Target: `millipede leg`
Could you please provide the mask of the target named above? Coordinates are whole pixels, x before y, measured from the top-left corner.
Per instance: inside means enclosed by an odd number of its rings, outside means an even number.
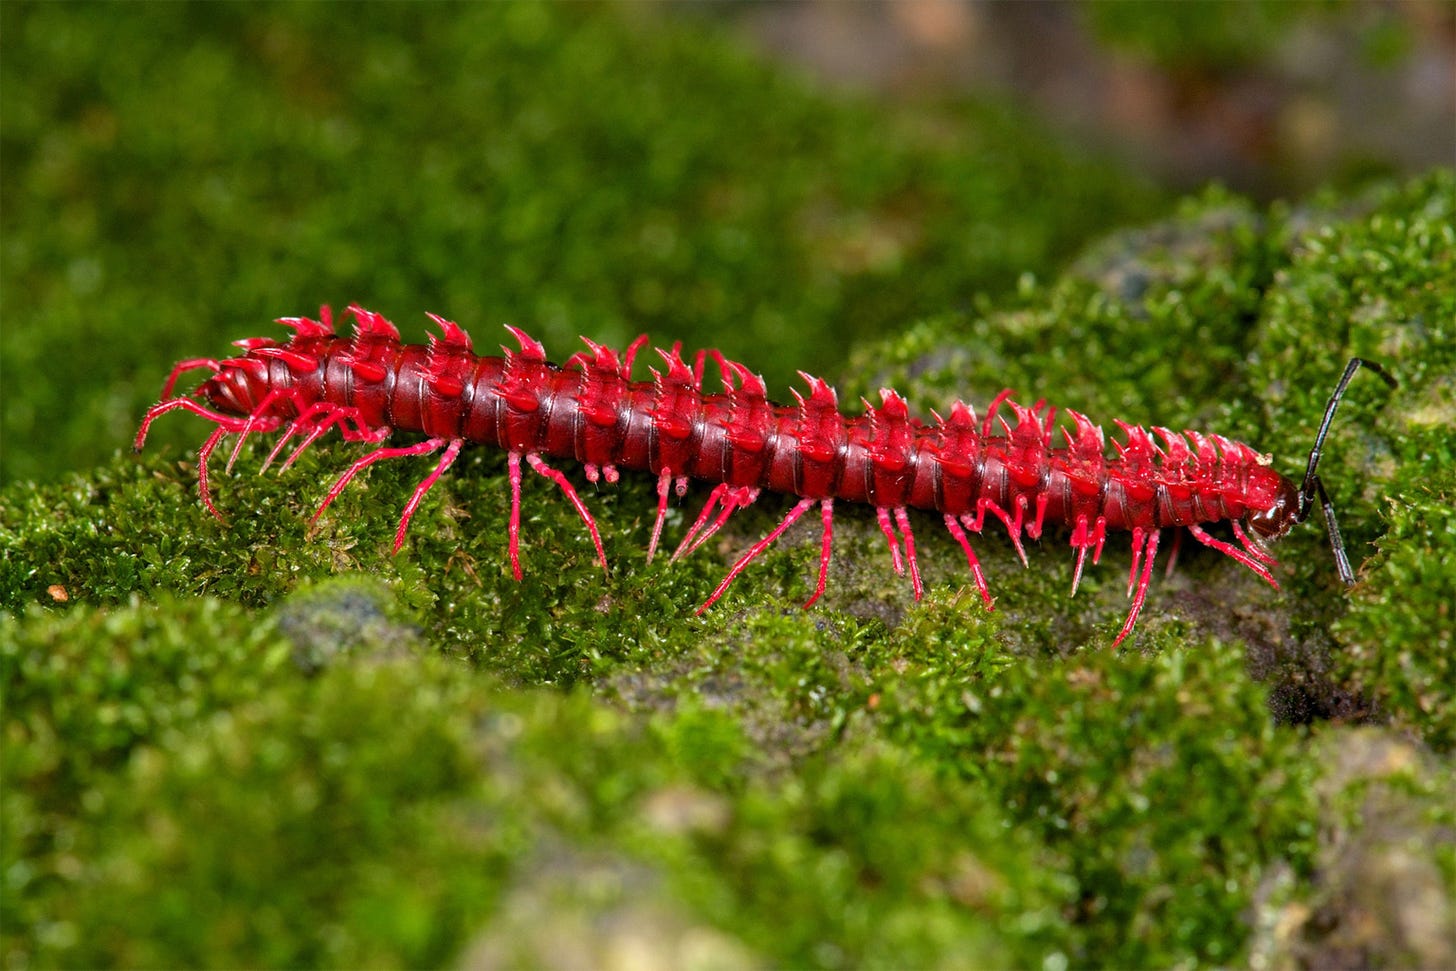
[[[905,571],[898,541],[892,524],[888,507],[876,507],[877,521],[888,542],[893,568],[897,575],[903,575]]]
[[[327,404],[322,416],[307,433],[304,439],[290,454],[280,468],[280,473],[286,470],[299,459],[304,451],[336,424],[340,425],[343,438],[347,441],[359,441],[373,443],[381,442],[389,437],[391,429],[388,425],[372,430],[364,423],[359,409],[349,406],[339,406]],[[353,422],[354,432],[349,432],[345,422]]]
[[[766,549],[775,541],[806,511],[813,505],[816,500],[806,498],[797,503],[777,526],[766,536],[757,542],[735,562],[723,580],[704,603],[694,612],[700,615],[722,596],[731,584],[749,563]]]
[[[1173,542],[1164,574],[1165,579],[1171,578],[1174,572],[1181,548],[1182,542],[1183,532],[1175,528],[1173,535]]]
[[[1140,561],[1145,543],[1144,537],[1147,531],[1141,527],[1134,527],[1132,531],[1132,558],[1129,577],[1125,596],[1132,596],[1139,572]]]
[[[239,431],[237,439],[225,467],[225,472],[230,473],[249,435],[254,432],[266,432],[277,428],[280,421],[277,417],[266,415],[266,411],[275,401],[284,396],[283,392],[277,389],[272,389],[262,398],[252,413],[248,415]]]
[[[556,483],[570,501],[589,530],[599,561],[604,571],[610,572],[598,530],[593,518],[575,490],[563,473],[549,466],[535,453],[526,453],[526,460],[533,470]]]
[[[266,457],[259,470],[260,475],[266,472],[281,452],[286,443],[309,423],[303,416],[299,416],[285,428],[282,435],[278,438]]]
[[[209,437],[199,452],[198,469],[199,494],[207,510],[222,523],[227,521],[213,504],[210,493],[208,464],[211,455],[225,434],[242,431],[248,427],[249,419],[226,415],[206,407],[185,397],[164,400],[148,409],[145,414],[134,443],[134,450],[139,452],[144,445],[151,424],[159,417],[173,410],[182,409],[213,422],[218,426]],[[178,372],[174,371],[173,377],[168,381],[168,390]]]
[[[512,450],[508,455],[508,476],[511,493],[511,506],[508,524],[508,553],[514,579],[518,582],[523,578],[519,560],[519,543],[522,475],[520,464],[522,454]]]
[[[259,471],[264,473],[282,452],[284,447],[294,436],[307,431],[306,436],[280,468],[280,473],[290,467],[310,444],[335,425],[339,425],[345,441],[364,441],[377,443],[388,437],[390,430],[387,426],[373,431],[364,424],[359,409],[351,406],[341,406],[328,402],[316,402],[303,411],[287,427],[265,459]],[[351,423],[355,426],[352,433],[345,423]]]
[[[894,510],[896,521],[905,541],[905,554],[911,577],[915,600],[919,601],[923,595],[923,585],[916,556],[913,536],[906,508],[902,506]]]
[[[1071,590],[1071,596],[1075,596],[1083,572],[1085,561],[1090,544],[1077,545],[1077,556]]]
[[[1072,534],[1070,542],[1073,547],[1077,549],[1077,557],[1071,589],[1071,595],[1075,596],[1082,576],[1088,549],[1094,544],[1087,527],[1087,521],[1085,516],[1079,516]]]
[[[303,439],[284,461],[280,467],[280,474],[290,468],[317,439],[327,432],[331,423],[326,419],[311,427]]]
[[[695,528],[687,535],[672,556],[674,560],[692,554],[721,529],[734,511],[752,504],[757,498],[759,493],[757,489],[745,487],[732,487],[725,484],[720,487],[724,491],[720,499],[721,507],[718,514],[708,526],[693,538],[692,534],[701,523],[696,523]],[[705,518],[713,502],[711,497],[700,519]]]
[[[198,472],[199,494],[204,505],[212,515],[225,524],[225,519],[212,502],[210,493],[208,465],[211,455],[223,437],[230,430],[225,426],[220,426],[213,431],[199,451]]]
[[[657,547],[664,524],[668,506],[668,500],[670,487],[673,476],[670,468],[664,467],[659,477],[657,486],[658,502],[656,517],[654,523],[647,552],[647,562],[651,563]]]
[[[988,609],[994,609],[994,602],[990,594],[985,578],[978,560],[959,522],[953,515],[945,514],[944,522],[954,538],[959,542],[967,557],[968,563],[979,591]]]
[[[375,462],[392,458],[407,457],[428,454],[438,450],[447,443],[447,439],[433,438],[410,446],[381,448],[358,459],[345,471],[330,489],[325,498],[310,520],[315,523],[328,507],[341,493],[356,474]]]
[[[1279,585],[1268,568],[1248,554],[1238,548],[1211,535],[1197,525],[1190,525],[1187,530],[1198,541],[1230,557],[1248,568],[1277,589]],[[1271,558],[1267,561],[1272,565],[1275,561]]]
[[[832,520],[833,498],[826,498],[820,501],[823,528],[821,546],[821,551],[818,577],[815,592],[803,606],[806,610],[819,600],[825,590],[827,581],[827,573],[831,557],[832,535]]]
[[[1277,559],[1259,546],[1260,545],[1246,533],[1238,520],[1230,520],[1232,529],[1243,548],[1253,558],[1269,566],[1274,566],[1278,564]]]
[[[973,530],[979,533],[983,525],[985,514],[988,510],[1002,522],[1024,567],[1029,567],[1029,562],[1021,539],[1026,501],[1024,496],[1018,495],[1014,517],[990,499],[982,499],[978,507],[978,513]]]
[[[188,398],[183,397],[164,400],[148,409],[144,416],[133,446],[134,451],[140,452],[144,445],[151,424],[159,417],[173,410],[182,409],[213,422],[228,432],[240,431],[247,421],[234,415],[227,415],[204,406]]]
[[[163,387],[161,398],[166,399],[170,397],[176,382],[181,375],[187,371],[205,368],[215,373],[221,370],[221,365],[219,361],[209,358],[197,358],[180,361],[173,368]]]
[[[434,470],[418,485],[404,509],[397,531],[393,547],[393,553],[397,554],[402,546],[409,522],[424,496],[446,470],[453,464],[463,444],[463,439],[456,438],[451,440],[444,454]]]
[[[1142,571],[1130,611],[1120,632],[1113,643],[1113,647],[1117,647],[1132,629],[1145,601],[1159,540],[1160,531],[1156,529],[1146,530],[1135,530],[1135,543],[1138,532],[1146,532],[1145,549],[1142,553]]]
[[[911,578],[915,600],[920,600],[923,595],[923,586],[916,557],[913,535],[905,507],[897,507],[893,508],[894,524],[891,520],[891,509],[887,507],[877,507],[876,512],[879,525],[887,540],[892,560],[892,565],[898,575],[904,575],[907,561]],[[905,552],[902,560],[898,537],[896,532],[897,526],[900,534],[904,536]]]
[[[727,505],[728,501],[724,499],[730,489],[727,483],[720,483],[713,488],[700,513],[684,535],[671,557],[673,562],[691,553],[699,544],[692,542],[707,523],[715,507],[722,501]]]

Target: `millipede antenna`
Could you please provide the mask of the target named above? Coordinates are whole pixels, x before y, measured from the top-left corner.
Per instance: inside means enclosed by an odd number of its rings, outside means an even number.
[[[1378,374],[1391,388],[1398,388],[1398,382],[1380,364],[1356,356],[1350,360],[1327,404],[1323,418],[1310,453],[1306,470],[1300,490],[1297,522],[1304,522],[1311,513],[1317,495],[1324,515],[1339,574],[1344,584],[1354,584],[1354,576],[1338,526],[1332,503],[1316,470],[1322,454],[1322,448],[1337,409],[1355,373],[1363,366]]]

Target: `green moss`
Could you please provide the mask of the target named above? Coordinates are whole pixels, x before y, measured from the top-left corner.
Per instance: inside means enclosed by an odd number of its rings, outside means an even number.
[[[1456,371],[1456,181],[1448,171],[1360,200],[1368,214],[1302,233],[1295,243],[1292,262],[1273,290],[1258,352],[1258,372],[1270,390],[1263,400],[1271,449],[1297,455],[1309,442],[1332,375],[1352,353],[1383,362],[1402,383],[1397,392],[1364,375],[1351,387],[1321,464],[1321,476],[1335,495],[1341,529],[1356,564],[1378,547],[1348,601],[1350,612],[1332,625],[1335,676],[1376,706],[1379,718],[1392,718],[1444,751],[1456,743],[1450,603],[1456,602],[1456,565],[1442,552],[1454,527],[1450,500],[1456,489],[1456,410],[1452,404],[1452,376]],[[1286,559],[1309,592],[1299,613],[1322,628],[1344,596],[1331,582],[1328,553],[1317,530],[1305,529],[1289,539]]]
[[[289,649],[272,629],[210,600],[93,613],[104,639],[86,638],[73,619],[33,623],[14,641],[7,635],[5,683],[8,716],[5,812],[7,841],[23,834],[19,859],[43,863],[17,879],[18,867],[8,867],[7,895],[26,904],[12,914],[7,962],[150,966],[180,962],[268,964],[345,963],[392,954],[401,963],[428,963],[460,930],[441,936],[462,907],[477,906],[492,867],[501,869],[496,836],[515,824],[471,827],[452,814],[449,800],[475,785],[468,722],[453,713],[468,698],[449,670],[422,657],[388,665],[358,664],[310,678],[288,661]],[[8,758],[10,753],[53,753],[66,766],[97,750],[111,756],[109,769],[74,779]],[[46,685],[30,669],[38,658],[65,659],[70,648],[79,674],[51,683],[49,704],[30,696]],[[455,861],[450,881],[439,882],[438,863]],[[411,915],[424,909],[425,931],[410,926]],[[74,725],[73,705],[88,713],[87,724]],[[408,888],[393,882],[405,871],[416,874]],[[76,695],[96,681],[92,699]]]
[[[1003,388],[1048,397],[1093,416],[1115,414],[1129,421],[1172,423],[1212,419],[1211,404],[1239,395],[1242,361],[1254,336],[1263,294],[1280,259],[1281,228],[1220,189],[1182,203],[1176,216],[1164,222],[1115,233],[1091,245],[1064,276],[1049,284],[1024,274],[1013,300],[983,300],[972,313],[931,317],[885,347],[865,346],[856,354],[852,392],[866,394],[886,383],[909,392],[922,407],[945,409],[956,396],[981,407]]]
[[[1351,604],[1351,611],[1336,624],[1339,671],[1375,699],[1379,713],[1445,752],[1456,746],[1456,646],[1453,642],[1452,604],[1456,602],[1456,571],[1451,567],[1449,553],[1456,530],[1456,491],[1449,487],[1423,494],[1398,496],[1390,500],[1389,526]]]
[[[978,779],[1015,820],[1062,854],[1075,887],[1065,902],[1082,926],[1074,937],[1076,962],[1098,964],[1110,953],[1131,967],[1164,962],[1179,953],[1203,962],[1229,961],[1263,867],[1276,858],[1307,868],[1313,832],[1307,790],[1311,768],[1299,768],[1297,737],[1274,729],[1264,708],[1265,690],[1247,680],[1241,651],[1180,641],[1177,651],[1165,648],[1154,656],[1099,651],[1062,660],[1008,665],[997,677],[977,681],[930,677],[915,669],[883,684],[881,709],[892,734],[925,751],[947,771]]]
[[[1057,904],[1066,887],[1054,871],[1041,867],[1032,841],[1010,832],[1000,811],[975,790],[938,781],[905,752],[845,745],[827,765],[816,760],[802,766],[791,781],[773,780],[753,784],[736,802],[733,822],[702,844],[698,865],[716,868],[734,889],[733,909],[721,917],[762,951],[797,966],[954,967],[1035,963],[1054,950],[1064,926]]]

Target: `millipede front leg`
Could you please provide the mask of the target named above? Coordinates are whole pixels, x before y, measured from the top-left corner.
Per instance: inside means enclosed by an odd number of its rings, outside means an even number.
[[[181,361],[174,366],[164,384],[161,396],[162,399],[170,398],[178,378],[183,374],[189,371],[205,368],[215,373],[221,371],[221,364],[218,360],[209,358],[195,358]]]
[[[1277,589],[1279,585],[1268,568],[1252,556],[1236,547],[1211,535],[1194,523],[1188,526],[1188,532],[1201,543],[1226,555],[1245,566],[1257,575]],[[1266,554],[1261,554],[1271,566],[1276,562]],[[1237,530],[1241,534],[1243,530]]]
[[[174,410],[182,409],[214,422],[217,426],[199,451],[198,470],[199,495],[207,510],[221,522],[227,522],[213,503],[210,494],[208,465],[210,457],[225,434],[240,431],[247,426],[247,419],[226,415],[208,408],[188,398],[183,397],[164,400],[153,406],[146,412],[134,442],[134,450],[139,452],[143,447],[151,425],[160,416]]]
[[[281,422],[280,418],[268,414],[268,409],[277,401],[285,397],[293,396],[291,391],[287,392],[274,388],[265,395],[247,417],[242,426],[237,432],[238,436],[225,467],[225,473],[230,473],[249,435],[254,432],[267,432],[276,429]]]
[[[356,460],[340,477],[331,488],[310,521],[317,522],[327,508],[342,492],[356,474],[375,462],[386,459],[430,454],[445,446],[449,440],[441,438],[434,438],[409,446],[380,448]]]
[[[1262,563],[1273,567],[1279,563],[1277,559],[1259,546],[1245,531],[1238,520],[1231,520],[1231,526],[1235,536],[1248,554]]]
[[[213,422],[228,432],[236,432],[243,428],[247,419],[233,415],[228,415],[206,407],[186,397],[181,397],[164,400],[148,409],[144,416],[133,445],[133,450],[139,452],[143,449],[151,424],[159,417],[173,410],[182,409]]]
[[[366,425],[359,408],[337,405],[331,402],[316,402],[300,413],[279,438],[260,469],[260,473],[267,470],[293,436],[307,431],[303,439],[280,467],[280,473],[288,469],[310,445],[335,425],[339,426],[344,440],[377,443],[388,437],[392,430],[387,426],[372,430]],[[355,429],[351,432],[347,427],[351,422]]]

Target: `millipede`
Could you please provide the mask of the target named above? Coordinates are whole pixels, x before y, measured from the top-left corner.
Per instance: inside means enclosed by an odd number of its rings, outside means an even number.
[[[675,560],[694,551],[767,490],[797,498],[778,524],[737,559],[697,613],[717,602],[747,566],[817,504],[822,522],[818,578],[807,609],[822,596],[829,572],[835,500],[873,506],[896,574],[908,575],[917,601],[924,592],[908,510],[936,513],[963,551],[979,595],[989,610],[994,602],[967,532],[980,534],[988,522],[1001,522],[1024,565],[1028,561],[1022,536],[1039,540],[1048,525],[1065,528],[1076,557],[1071,593],[1077,590],[1088,554],[1098,564],[1109,532],[1131,532],[1130,608],[1114,646],[1129,635],[1145,602],[1162,529],[1181,529],[1278,587],[1267,546],[1322,507],[1340,578],[1355,582],[1330,499],[1316,469],[1340,400],[1358,369],[1371,369],[1393,388],[1397,382],[1381,365],[1352,357],[1327,404],[1300,486],[1273,469],[1271,457],[1221,435],[1115,423],[1122,433],[1109,454],[1103,430],[1071,408],[1060,426],[1047,402],[1018,405],[1008,389],[994,398],[982,418],[961,401],[928,421],[910,416],[905,398],[888,388],[858,416],[841,413],[833,387],[801,371],[808,390],[786,406],[770,402],[763,378],[715,350],[699,351],[690,365],[678,345],[657,350],[664,367],[642,382],[630,375],[646,334],[619,352],[592,341],[560,365],[548,363],[543,345],[509,324],[518,349],[502,346],[502,356],[478,355],[459,324],[429,313],[441,332],[424,344],[407,344],[384,316],[353,305],[354,333],[337,335],[328,306],[316,318],[280,318],[294,333],[286,343],[260,337],[236,341],[243,353],[226,359],[193,358],[174,365],[159,402],[146,411],[134,444],[139,452],[155,419],[179,408],[216,424],[198,453],[198,489],[205,508],[222,521],[209,487],[209,460],[226,435],[237,435],[226,466],[230,471],[249,435],[283,431],[259,469],[264,472],[295,439],[283,470],[323,434],[337,428],[344,439],[380,446],[354,461],[332,485],[312,519],[317,520],[357,474],[380,460],[439,454],[406,503],[393,542],[398,553],[419,503],[469,442],[505,450],[511,499],[507,544],[512,575],[520,581],[519,540],[523,465],[556,484],[584,523],[601,567],[609,569],[596,521],[567,476],[546,459],[578,461],[588,482],[616,482],[622,469],[656,475],[657,510],[646,552],[649,563],[657,551],[672,494],[683,498],[692,480],[713,484],[705,503],[671,556]],[[195,369],[213,372],[189,394],[173,395],[180,376]],[[709,357],[721,372],[721,392],[702,390]],[[425,436],[413,444],[382,445],[396,430]],[[1237,543],[1215,537],[1204,526],[1227,521]]]

